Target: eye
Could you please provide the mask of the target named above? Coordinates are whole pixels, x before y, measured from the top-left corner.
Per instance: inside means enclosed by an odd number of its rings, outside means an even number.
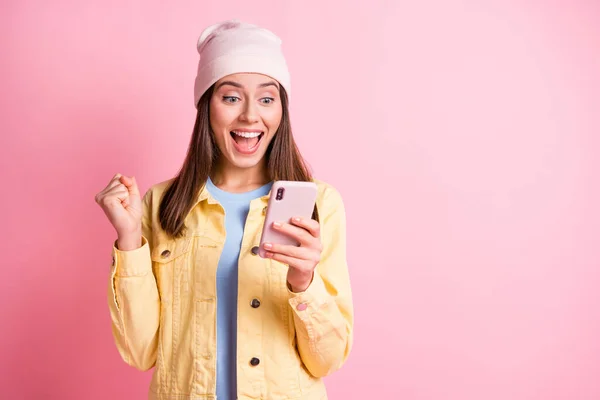
[[[223,96],[223,101],[227,103],[232,103],[230,104],[236,103],[241,100],[239,97],[233,96]]]
[[[276,100],[273,98],[268,97],[260,99],[260,101],[264,104],[271,104]]]

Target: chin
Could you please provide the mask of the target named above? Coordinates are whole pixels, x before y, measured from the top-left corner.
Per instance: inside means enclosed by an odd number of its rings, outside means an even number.
[[[234,154],[229,156],[229,162],[236,167],[241,169],[252,168],[257,166],[261,162],[265,155],[264,153],[262,154],[256,154],[250,157],[238,154]],[[232,152],[235,153],[235,151]]]

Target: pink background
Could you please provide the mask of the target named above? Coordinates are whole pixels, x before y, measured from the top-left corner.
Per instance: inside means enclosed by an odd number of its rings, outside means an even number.
[[[204,1],[10,1],[0,5],[0,114],[3,228],[2,245],[0,376],[2,399],[145,399],[150,373],[140,373],[121,362],[112,340],[105,294],[113,231],[93,197],[116,172],[136,176],[144,191],[153,183],[172,177],[183,160],[194,120],[192,92],[197,59],[195,40],[204,26],[233,17],[267,26],[282,36],[293,79],[292,118],[297,140],[317,176],[335,185],[345,198],[348,216],[348,248],[356,311],[355,347],[347,366],[327,380],[331,399],[481,400],[600,399],[600,294],[599,287],[600,169],[600,4],[592,1],[535,2],[523,1]]]

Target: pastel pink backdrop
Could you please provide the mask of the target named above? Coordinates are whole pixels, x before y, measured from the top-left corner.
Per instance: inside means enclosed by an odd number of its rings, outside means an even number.
[[[292,116],[296,138],[318,177],[336,185],[345,199],[348,217],[348,252],[356,306],[355,348],[346,367],[326,380],[331,399],[482,400],[600,399],[600,267],[599,263],[600,5],[590,1],[537,2],[519,1],[202,1],[4,1],[0,8],[1,78],[0,113],[3,229],[2,238],[0,385],[3,399],[145,399],[150,376],[126,366],[115,352],[105,298],[113,231],[93,197],[116,172],[136,176],[144,191],[153,183],[172,177],[182,162],[193,124],[192,90],[197,58],[195,41],[203,26],[234,17],[266,26],[282,36],[293,79]]]

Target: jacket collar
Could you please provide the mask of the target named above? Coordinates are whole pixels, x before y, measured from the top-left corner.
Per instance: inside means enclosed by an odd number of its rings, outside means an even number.
[[[203,201],[207,201],[208,204],[219,204],[217,200],[212,196],[206,187],[204,184],[197,198],[192,207],[192,209],[196,207],[197,204]],[[267,203],[269,199],[271,194],[271,190],[264,196],[260,197],[260,198],[263,202]]]

